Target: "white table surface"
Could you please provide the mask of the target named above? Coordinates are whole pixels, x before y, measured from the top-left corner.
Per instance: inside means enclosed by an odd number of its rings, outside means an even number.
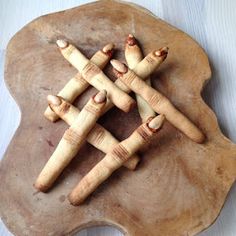
[[[208,105],[214,110],[217,115],[219,123],[223,133],[236,143],[236,41],[236,19],[235,15],[236,5],[236,1],[232,0],[151,0],[136,0],[131,1],[145,7],[161,18],[189,34],[199,42],[206,51],[209,56],[213,73],[212,79],[208,84],[204,91],[204,97]],[[20,113],[18,108],[6,88],[3,79],[3,71],[5,51],[8,42],[11,37],[27,23],[41,15],[66,9],[80,5],[92,1],[78,0],[56,0],[52,1],[48,0],[0,0],[0,158],[2,157],[19,123],[20,117]],[[204,236],[236,236],[236,186],[234,185],[228,197],[224,207],[220,215],[214,224],[208,229],[199,235]],[[79,232],[79,236],[119,236],[123,235],[117,230],[109,227],[95,228],[97,227]],[[6,236],[12,235],[0,220],[0,236]]]

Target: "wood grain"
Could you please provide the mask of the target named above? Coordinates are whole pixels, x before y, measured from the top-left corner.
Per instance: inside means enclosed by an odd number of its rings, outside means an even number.
[[[164,7],[160,5],[161,1],[149,2],[146,1],[144,4],[151,9],[155,6],[155,12],[164,18],[188,32],[200,41],[202,45],[206,48],[208,52],[214,55],[211,59],[215,68],[221,68],[221,70],[213,70],[218,73],[213,73],[214,78],[208,87],[208,94],[216,94],[209,101],[219,114],[221,123],[229,129],[225,129],[225,134],[229,130],[229,136],[234,138],[235,131],[233,132],[236,127],[231,125],[235,116],[235,108],[230,101],[234,101],[234,93],[228,93],[228,91],[232,91],[235,86],[232,79],[232,75],[235,74],[232,66],[235,60],[235,53],[229,53],[235,48],[230,46],[224,36],[233,40],[232,35],[228,35],[228,32],[236,32],[232,29],[231,31],[229,26],[233,26],[234,20],[230,20],[234,14],[230,14],[233,8],[231,5],[235,3],[229,2],[221,6],[218,1],[214,1],[214,7],[212,1],[208,1],[209,4],[202,5],[203,1],[199,1],[190,6],[187,1],[179,1],[178,4],[170,1],[163,1]],[[233,224],[229,225],[233,218],[228,216],[233,213],[233,198],[231,197],[228,202],[226,211],[221,218],[224,223],[222,224],[219,220],[212,234],[203,234],[206,235],[220,235],[220,232],[225,232],[224,235],[234,235],[233,230]],[[220,111],[227,105],[228,117],[222,116],[224,113]],[[221,67],[224,58],[230,58],[230,60]],[[24,16],[30,16],[35,14],[28,10],[28,14],[24,14]],[[200,19],[206,19],[207,15],[207,24],[204,25]],[[51,9],[55,9],[57,3],[50,5]],[[228,49],[223,51],[223,53],[218,53],[221,48]],[[178,14],[173,14],[173,12],[177,12],[182,16],[178,18]],[[219,86],[215,86],[215,78],[218,82]],[[212,25],[219,25],[217,28],[212,27]],[[19,17],[18,19],[26,19],[26,17]],[[207,32],[200,30],[204,27]],[[9,124],[16,123],[8,120]],[[217,22],[221,23],[220,25],[214,23],[212,22]],[[221,97],[227,95],[222,101]],[[15,110],[13,102],[11,107]],[[15,24],[10,24],[10,29]],[[15,118],[9,115],[10,119],[14,119]],[[68,1],[68,5],[74,1]],[[227,17],[223,14],[227,11]],[[60,8],[64,5],[60,3]],[[227,81],[225,78],[225,73],[227,76]],[[21,21],[17,20],[18,25]],[[178,7],[178,11],[176,11],[177,5]],[[15,129],[11,127],[13,131]],[[27,9],[24,10],[26,13]],[[7,141],[5,143],[6,146]]]

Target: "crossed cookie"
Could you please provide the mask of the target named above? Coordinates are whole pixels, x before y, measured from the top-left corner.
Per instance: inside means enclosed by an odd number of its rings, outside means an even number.
[[[96,52],[90,60],[85,57],[76,47],[64,40],[58,40],[57,44],[62,54],[79,72],[72,78],[58,94],[57,96],[49,95],[48,100],[49,105],[44,114],[47,119],[54,122],[60,118],[71,126],[65,132],[57,147],[41,172],[34,185],[39,190],[44,192],[48,190],[65,168],[76,155],[83,144],[86,140],[107,155],[84,177],[72,191],[68,197],[71,204],[76,205],[80,204],[103,182],[116,170],[123,165],[129,169],[134,170],[139,161],[139,157],[135,153],[150,140],[153,135],[161,128],[165,119],[195,142],[202,143],[205,137],[201,131],[184,115],[174,107],[170,100],[155,89],[151,87],[150,78],[151,73],[157,69],[166,58],[168,53],[168,48],[166,47],[153,51],[143,58],[141,50],[136,40],[133,35],[129,35],[126,41],[125,50],[125,55],[128,66],[116,60],[111,60],[117,80],[113,82],[101,71],[110,60],[113,52],[114,44],[107,44],[103,49]],[[122,110],[128,112],[135,106],[135,100],[127,94],[132,91],[135,91],[138,109],[143,122],[128,138],[120,142],[112,136],[112,134],[96,122],[98,118],[115,105]],[[75,99],[91,85],[100,91],[90,99],[80,112],[73,104]]]

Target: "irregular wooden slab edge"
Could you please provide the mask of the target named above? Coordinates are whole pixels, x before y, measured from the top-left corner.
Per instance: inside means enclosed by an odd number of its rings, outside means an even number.
[[[155,17],[148,11],[133,4],[116,1],[101,1],[57,13],[47,15],[34,20],[15,35],[8,45],[5,69],[5,79],[9,89],[18,103],[22,113],[21,122],[1,163],[0,169],[1,187],[6,190],[0,193],[0,210],[3,221],[15,235],[71,235],[86,227],[100,225],[113,225],[127,235],[194,235],[211,225],[220,212],[228,192],[236,178],[236,145],[230,142],[220,131],[214,114],[203,101],[200,95],[203,86],[210,77],[209,63],[202,49],[190,37]],[[184,137],[168,124],[162,133],[143,154],[143,164],[136,173],[121,170],[105,184],[104,188],[100,188],[84,206],[77,208],[71,207],[65,199],[67,194],[78,181],[103,155],[87,145],[81,152],[78,158],[67,170],[53,190],[48,194],[35,193],[31,185],[60,138],[66,126],[62,121],[54,126],[34,112],[34,107],[41,115],[46,106],[45,96],[50,92],[58,91],[75,72],[60,56],[54,45],[56,37],[64,35],[79,46],[89,55],[103,45],[109,32],[114,32],[112,38],[118,46],[118,58],[123,58],[121,49],[125,38],[130,29],[128,23],[135,28],[135,34],[142,43],[145,53],[164,44],[170,45],[170,55],[167,61],[154,76],[153,84],[175,102],[176,106],[200,126],[207,135],[208,140],[205,145],[196,145]],[[116,121],[118,129],[114,130],[112,123],[106,116],[101,122],[119,138],[124,138],[138,123],[138,114],[134,112],[127,115],[114,111],[108,115]],[[89,96],[89,91],[77,102],[80,107]],[[124,131],[122,121],[125,117],[129,125]],[[94,19],[98,21],[94,32],[92,28]],[[118,18],[109,11],[117,11]],[[56,77],[56,83],[50,88],[52,81]],[[121,116],[121,121],[115,117]],[[62,218],[64,222],[58,225]],[[153,32],[149,32],[151,25]],[[26,147],[32,147],[30,151]]]

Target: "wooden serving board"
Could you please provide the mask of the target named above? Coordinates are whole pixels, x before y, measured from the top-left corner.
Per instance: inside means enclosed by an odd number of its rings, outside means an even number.
[[[155,17],[149,12],[137,6],[115,1],[101,1],[38,18],[19,31],[10,42],[7,49],[5,72],[5,79],[11,93],[21,109],[21,122],[0,166],[0,203],[0,211],[3,220],[11,232],[17,235],[50,236],[71,235],[88,226],[113,225],[129,236],[167,236],[194,235],[209,226],[217,217],[223,205],[228,192],[236,178],[236,145],[222,135],[213,112],[202,100],[201,92],[211,74],[207,56],[198,44],[186,34]],[[105,155],[88,144],[85,145],[59,179],[49,193],[37,193],[33,187],[34,181],[55,148],[67,126],[62,120],[53,124],[44,118],[43,113],[47,105],[46,98],[47,94],[56,94],[77,71],[65,61],[54,43],[59,36],[68,39],[75,44],[89,57],[108,42],[115,42],[117,49],[114,57],[124,60],[124,41],[128,33],[132,33],[139,39],[145,54],[166,45],[170,48],[168,58],[161,67],[152,77],[153,86],[167,96],[174,104],[203,130],[208,140],[202,145],[194,143],[167,122],[150,146],[141,152],[142,162],[135,172],[122,168],[100,187],[83,205],[76,207],[70,205],[66,197],[78,181]],[[112,109],[99,122],[121,140],[128,136],[141,122],[136,108],[127,115],[117,109]],[[78,107],[82,107],[94,90],[90,89],[75,102]],[[106,71],[110,77],[114,78],[109,65]]]

